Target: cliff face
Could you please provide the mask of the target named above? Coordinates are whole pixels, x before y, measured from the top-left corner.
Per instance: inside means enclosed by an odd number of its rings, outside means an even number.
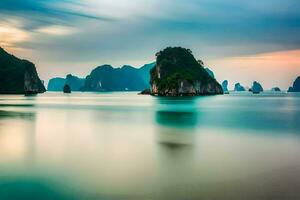
[[[179,47],[170,47],[156,54],[157,58],[155,67],[151,69],[151,91],[152,95],[167,96],[189,96],[200,95],[219,94],[223,94],[223,90],[221,86],[206,70],[200,63],[195,59],[190,50]]]
[[[14,56],[7,53],[4,49],[0,48],[0,94],[31,94],[42,93],[46,91],[44,86],[42,82],[39,78],[34,64],[26,60],[22,60]]]

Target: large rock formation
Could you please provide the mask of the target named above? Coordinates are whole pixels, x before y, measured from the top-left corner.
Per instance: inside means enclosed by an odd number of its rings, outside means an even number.
[[[41,93],[45,92],[45,88],[37,73],[36,69],[34,64],[26,60],[20,59],[8,53],[0,47],[0,94],[34,94]]]
[[[157,58],[155,67],[151,68],[151,91],[152,95],[169,96],[197,95],[223,94],[223,90],[221,86],[215,79],[211,77],[205,69],[194,57],[189,49],[178,47],[169,47],[164,50],[156,54]]]
[[[234,89],[234,91],[240,92],[241,91],[245,91],[245,89],[240,83],[236,83]]]
[[[259,83],[256,81],[254,81],[252,87],[251,86],[251,91],[254,93],[258,93],[263,92],[263,88],[260,83]]]
[[[228,91],[228,80],[224,80],[222,83],[222,87],[224,92],[228,93],[229,89]]]
[[[289,88],[288,92],[300,92],[300,77],[299,75],[295,81],[294,80],[293,86]]]
[[[145,89],[150,87],[150,70],[154,65],[154,63],[144,65],[144,66],[138,69],[130,66],[126,65],[121,68],[114,68],[110,65],[106,65],[100,66],[93,70],[87,77],[83,87],[83,91],[141,91]]]
[[[84,85],[85,79],[79,78],[70,74],[69,74],[65,77],[67,78],[61,78],[59,77],[50,79],[48,85],[47,90],[50,91],[63,91],[63,89],[66,84],[70,87],[72,91],[80,91]]]

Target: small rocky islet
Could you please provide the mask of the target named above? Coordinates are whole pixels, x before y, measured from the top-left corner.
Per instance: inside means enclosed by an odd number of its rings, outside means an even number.
[[[264,91],[264,90],[260,83],[256,81],[254,81],[252,86],[249,90],[249,91],[255,93],[253,94],[257,94]]]
[[[70,94],[71,92],[71,87],[67,84],[65,84],[63,88],[63,93],[65,93]]]

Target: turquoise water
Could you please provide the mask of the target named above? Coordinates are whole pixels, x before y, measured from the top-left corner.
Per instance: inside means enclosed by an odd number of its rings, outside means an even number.
[[[85,199],[115,199],[119,200],[128,199],[231,199],[300,199],[300,94],[264,93],[257,96],[246,92],[220,96],[181,98],[160,98],[148,96],[140,96],[135,93],[74,93],[70,94],[46,93],[35,97],[0,95],[0,199],[40,199],[44,200]]]

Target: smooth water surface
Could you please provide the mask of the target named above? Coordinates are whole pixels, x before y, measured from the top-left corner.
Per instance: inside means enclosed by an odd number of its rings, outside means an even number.
[[[244,199],[300,199],[300,94],[268,93],[257,95],[245,93],[217,96],[186,98],[162,98],[147,96],[140,96],[135,93],[74,93],[70,94],[46,93],[33,97],[6,95],[0,95],[0,199],[40,199],[45,200],[76,199],[121,199],[148,199]]]

